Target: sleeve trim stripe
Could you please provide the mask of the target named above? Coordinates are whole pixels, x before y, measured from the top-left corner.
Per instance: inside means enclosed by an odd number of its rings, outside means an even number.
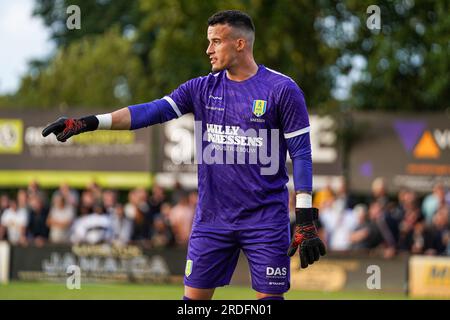
[[[287,139],[295,137],[299,135],[301,135],[310,132],[310,126],[303,128],[299,130],[293,132],[287,133],[284,134],[285,139]]]
[[[177,115],[177,117],[181,117],[182,115],[177,105],[174,101],[173,99],[168,96],[166,96],[162,98],[167,101],[171,106]]]

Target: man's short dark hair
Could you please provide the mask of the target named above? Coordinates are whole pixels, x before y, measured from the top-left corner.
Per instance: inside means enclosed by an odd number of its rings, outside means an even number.
[[[208,20],[208,26],[219,24],[227,24],[233,27],[241,29],[245,29],[249,31],[255,32],[255,27],[251,18],[249,15],[241,11],[235,10],[227,10],[218,12],[211,16]]]

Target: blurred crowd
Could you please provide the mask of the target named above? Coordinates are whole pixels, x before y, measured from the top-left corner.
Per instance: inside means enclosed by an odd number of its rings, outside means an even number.
[[[319,208],[319,217],[318,226],[320,235],[330,251],[353,251],[357,250],[382,254],[386,258],[390,258],[401,252],[408,252],[413,254],[436,255],[450,255],[450,229],[449,220],[450,194],[441,182],[436,183],[430,193],[423,195],[418,195],[415,191],[405,188],[400,190],[393,199],[388,193],[386,182],[383,178],[375,178],[372,184],[370,197],[365,197],[364,201],[358,200],[348,192],[346,183],[343,179],[334,190],[330,185],[314,193],[313,206]],[[291,200],[291,224],[295,219],[294,200]]]
[[[23,245],[32,244],[39,246],[49,242],[54,243],[90,244],[111,243],[118,245],[139,244],[149,248],[173,246],[186,246],[190,235],[197,199],[197,191],[184,190],[178,183],[172,190],[166,190],[156,184],[150,189],[138,188],[127,191],[104,189],[92,182],[84,190],[77,190],[64,183],[56,190],[44,190],[34,180],[25,189],[20,189],[14,194],[0,194],[0,240],[6,240],[13,244]],[[420,195],[409,189],[402,189],[393,197],[389,195],[384,178],[378,178],[373,181],[370,197],[366,197],[361,201],[350,194],[343,179],[335,189],[329,185],[313,194],[313,206],[320,209],[318,225],[320,235],[330,251],[353,251],[357,250],[381,252],[385,258],[392,257],[401,252],[432,255],[450,255],[450,227],[449,223],[450,191],[447,191],[442,183],[436,183],[429,194]],[[295,223],[295,193],[291,193],[290,206],[291,223]]]
[[[6,240],[13,244],[25,245],[32,244],[39,246],[49,242],[54,243],[90,244],[109,243],[118,245],[139,244],[148,247],[185,246],[189,238],[197,200],[197,192],[183,190],[179,185],[171,192],[169,198],[167,191],[155,184],[149,193],[145,188],[136,188],[125,193],[114,190],[104,190],[95,183],[91,183],[83,190],[72,189],[69,185],[63,184],[56,190],[50,193],[40,187],[38,183],[32,181],[26,189],[19,189],[16,196],[2,194],[0,200],[0,240]],[[120,201],[120,196],[127,198]]]

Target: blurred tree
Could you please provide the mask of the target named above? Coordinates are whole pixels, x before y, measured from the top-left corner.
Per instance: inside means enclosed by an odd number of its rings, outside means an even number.
[[[68,46],[73,42],[82,39],[88,35],[93,35],[104,34],[114,25],[118,26],[122,33],[133,32],[141,18],[138,1],[118,0],[40,0],[35,0],[35,5],[33,14],[42,18],[46,26],[50,29],[52,38],[56,43],[58,47],[63,46]],[[69,15],[66,9],[71,5],[76,5],[80,8],[81,14],[81,29],[75,29],[71,30],[66,27],[66,22]]]
[[[309,107],[316,110],[330,104],[332,80],[328,71],[328,66],[333,64],[338,56],[339,51],[326,45],[315,32],[315,19],[321,15],[322,6],[330,5],[330,1],[310,2],[255,0],[182,1],[178,0],[141,0],[141,9],[145,15],[138,29],[138,33],[156,32],[155,41],[150,51],[151,71],[153,84],[152,91],[153,96],[172,90],[181,83],[193,77],[203,75],[211,68],[205,52],[208,43],[206,38],[208,17],[219,10],[230,9],[237,9],[245,11],[253,18],[256,28],[255,56],[257,63],[263,64],[270,68],[275,69],[293,78],[304,90]]]
[[[324,6],[331,6],[331,1],[310,2],[255,0],[184,1],[180,0],[141,0],[133,2],[122,1],[52,0],[37,0],[35,14],[43,17],[46,23],[52,30],[52,36],[56,40],[60,50],[47,67],[42,62],[36,61],[23,81],[16,100],[24,104],[31,103],[34,107],[66,104],[110,106],[119,100],[111,93],[111,85],[98,81],[87,86],[51,85],[57,83],[84,83],[95,75],[111,81],[116,77],[108,74],[113,70],[118,70],[119,66],[109,69],[106,64],[113,61],[126,61],[130,66],[129,58],[141,58],[132,82],[137,83],[139,78],[150,89],[142,94],[132,90],[129,101],[138,102],[156,98],[169,92],[188,79],[207,74],[211,68],[205,53],[207,45],[207,18],[217,11],[227,9],[239,9],[248,12],[254,19],[257,35],[255,46],[255,55],[257,62],[291,76],[304,90],[309,107],[316,110],[327,106],[335,106],[331,95],[332,79],[328,70],[338,56],[339,50],[326,45],[315,30],[315,19],[320,17]],[[66,9],[71,3],[81,7],[81,30],[68,30],[65,26],[67,16]],[[127,50],[108,50],[108,40],[125,41]],[[115,26],[118,30],[112,38],[104,32]],[[97,35],[98,39],[94,42],[85,42],[87,36]],[[74,62],[77,55],[81,55],[83,60],[79,66]],[[126,54],[128,59],[118,58],[117,54]],[[132,74],[126,73],[122,78],[124,82]],[[96,94],[82,94],[82,90],[92,91]]]
[[[381,30],[369,30],[365,24],[370,14],[366,13],[367,8],[374,3],[369,0],[350,0],[338,2],[336,6],[330,6],[326,12],[328,25],[324,22],[321,32],[324,40],[332,46],[341,47],[342,51],[334,70],[345,77],[335,76],[335,82],[356,75],[347,104],[355,109],[397,111],[435,111],[444,110],[449,107],[450,93],[450,62],[449,58],[450,40],[450,25],[449,2],[445,0],[425,1],[414,0],[382,1],[377,3],[381,10]]]
[[[132,42],[122,37],[117,28],[109,31],[103,36],[87,36],[79,41],[75,41],[66,48],[59,50],[48,66],[36,74],[29,74],[22,79],[20,89],[14,97],[9,97],[7,103],[13,102],[17,106],[46,108],[83,107],[101,107],[109,109],[125,105],[145,95],[147,85],[140,60],[132,51]]]
[[[237,9],[246,11],[253,17],[256,27],[255,57],[257,62],[291,76],[304,90],[309,107],[316,112],[339,112],[343,110],[443,110],[448,107],[449,89],[448,58],[450,25],[449,4],[446,0],[426,1],[401,0],[381,2],[381,31],[371,31],[366,27],[367,7],[372,4],[370,0],[351,0],[343,1],[321,0],[316,1],[224,0],[209,1],[157,0],[126,1],[122,0],[36,0],[35,14],[43,17],[59,47],[59,51],[50,61],[50,66],[36,60],[30,67],[30,74],[24,78],[18,95],[0,98],[0,105],[20,101],[22,105],[44,106],[49,107],[63,103],[89,106],[94,105],[109,107],[118,103],[137,102],[154,99],[166,94],[188,79],[207,74],[210,68],[205,52],[207,44],[206,34],[208,17],[218,10]],[[81,8],[81,30],[69,30],[64,26],[67,18],[66,7],[73,4]],[[53,83],[84,83],[94,75],[106,81],[93,81],[89,87],[63,85],[57,86]],[[74,60],[77,54],[84,58],[79,68]],[[95,94],[82,94],[82,90],[92,90]],[[126,86],[120,84],[127,83],[128,93],[120,93]],[[116,28],[114,33],[108,33],[111,28]]]

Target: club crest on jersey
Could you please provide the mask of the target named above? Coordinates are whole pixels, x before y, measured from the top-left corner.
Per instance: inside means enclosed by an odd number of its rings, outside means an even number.
[[[186,277],[189,277],[190,276],[192,272],[192,268],[193,262],[192,260],[187,260],[186,262],[185,273]]]
[[[260,117],[266,112],[267,102],[268,101],[262,100],[254,100],[253,103],[252,111],[255,116]]]

